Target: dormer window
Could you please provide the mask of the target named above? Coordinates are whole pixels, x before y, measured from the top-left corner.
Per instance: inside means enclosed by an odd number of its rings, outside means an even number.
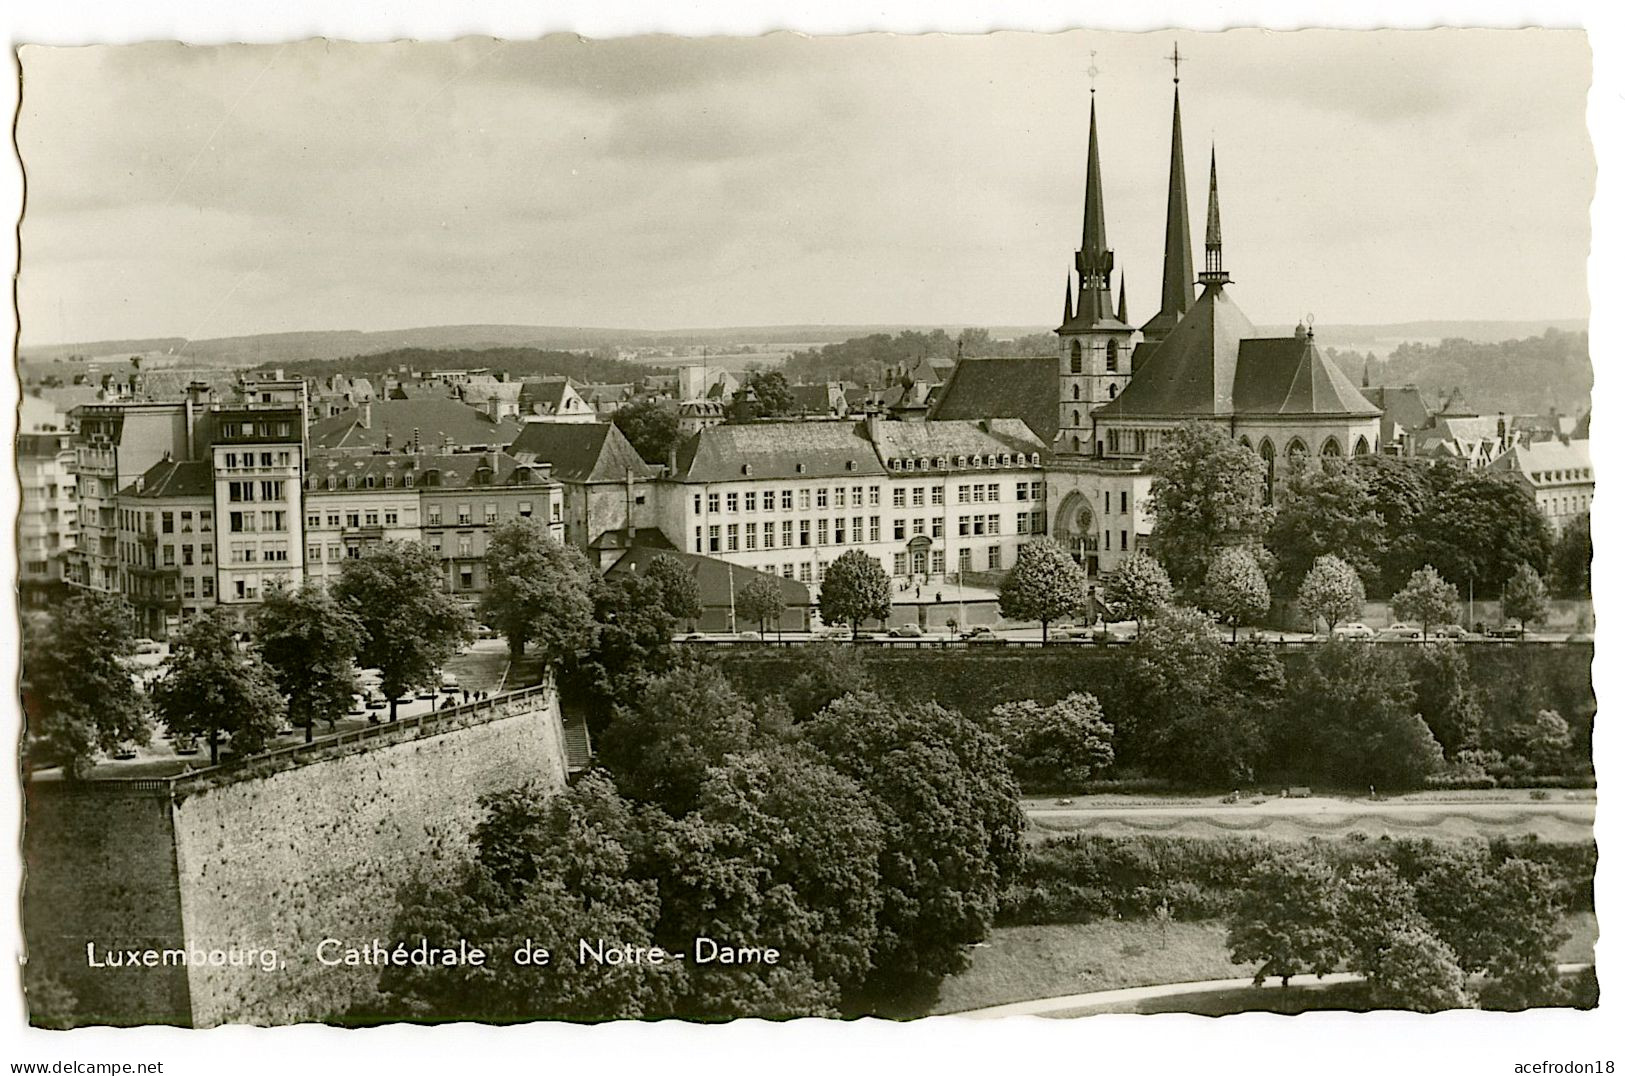
[[[742,465],[741,472],[743,475],[749,477],[752,473],[752,464],[747,462]]]
[[[806,473],[806,467],[805,463],[799,462],[795,466],[795,470],[797,474],[802,474]]]

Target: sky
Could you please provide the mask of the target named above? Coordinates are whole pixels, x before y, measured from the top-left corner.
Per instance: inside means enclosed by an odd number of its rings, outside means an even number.
[[[25,47],[17,141],[28,184],[18,291],[23,346],[103,339],[491,323],[656,329],[788,324],[1048,325],[1054,322],[1081,227],[1091,82],[1099,116],[1107,230],[1137,323],[1156,313],[1168,171],[1173,45],[1178,42],[1192,232],[1199,262],[1210,148],[1216,148],[1231,293],[1257,324],[1584,318],[1594,164],[1584,118],[1592,55],[1580,31],[1440,30],[803,37],[462,40],[448,43]]]

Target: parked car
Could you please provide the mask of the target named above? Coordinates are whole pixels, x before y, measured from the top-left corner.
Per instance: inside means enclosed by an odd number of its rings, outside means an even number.
[[[964,639],[969,640],[976,638],[994,635],[993,629],[986,625],[977,625],[966,629],[960,633],[960,637]]]
[[[1366,624],[1357,622],[1338,625],[1332,632],[1333,637],[1341,639],[1370,640],[1377,638],[1377,633]]]
[[[199,742],[195,736],[177,736],[172,741],[173,751],[178,755],[194,755],[199,753]]]
[[[901,625],[888,631],[888,636],[896,638],[918,638],[924,635],[923,629],[915,623]]]
[[[1430,630],[1430,636],[1438,638],[1460,641],[1471,637],[1471,633],[1465,628],[1458,624],[1444,624]]]
[[[1523,635],[1522,629],[1508,624],[1491,629],[1486,633],[1489,638],[1496,639],[1520,639]]]
[[[380,691],[372,690],[367,693],[365,707],[370,710],[381,710],[388,707],[388,700]]]
[[[461,689],[457,678],[454,674],[447,672],[442,672],[440,680],[440,691],[447,694],[457,694]]]
[[[1380,637],[1384,639],[1407,640],[1417,640],[1421,638],[1421,630],[1416,626],[1402,622],[1397,622],[1382,630]]]
[[[436,689],[432,686],[420,687],[416,692],[416,698],[422,700],[435,698],[436,694]]]
[[[116,748],[112,754],[112,758],[119,760],[132,760],[137,757],[136,748],[130,744],[121,744]]]
[[[760,633],[754,630],[738,631],[736,638],[741,641],[761,641],[761,637]]]

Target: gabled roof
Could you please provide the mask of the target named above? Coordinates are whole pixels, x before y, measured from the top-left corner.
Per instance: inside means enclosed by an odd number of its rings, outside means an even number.
[[[872,444],[863,436],[861,424],[842,422],[766,422],[735,425],[720,425],[699,431],[678,448],[675,478],[686,482],[717,482],[739,480],[748,477],[759,479],[791,479],[827,477],[877,476],[885,473]]]
[[[934,420],[972,420],[986,417],[1019,419],[1048,446],[1059,431],[1059,360],[1055,357],[1024,357],[1019,358],[965,358],[959,361],[934,402],[930,417]]]
[[[214,490],[212,466],[209,461],[186,461],[163,460],[151,466],[140,478],[123,489],[120,495],[152,499],[190,497],[212,497]]]
[[[1245,339],[1239,342],[1233,397],[1234,414],[1243,415],[1341,415],[1373,417],[1382,414],[1333,363],[1326,360],[1310,336],[1298,337]]]
[[[1437,413],[1442,416],[1455,417],[1476,417],[1480,412],[1468,404],[1459,386],[1453,389],[1449,396],[1439,409]]]
[[[606,577],[645,573],[652,559],[662,555],[676,559],[692,574],[699,588],[701,603],[704,607],[727,609],[733,607],[745,586],[755,580],[766,578],[776,582],[787,607],[793,608],[810,606],[811,600],[809,589],[799,581],[759,571],[720,559],[679,551],[645,547],[638,545],[622,555],[606,572]]]
[[[624,482],[629,471],[634,479],[652,479],[658,472],[640,457],[621,431],[611,423],[578,423],[532,422],[525,425],[508,450],[521,460],[533,460],[551,464],[553,476],[562,481],[575,483]]]
[[[386,454],[366,455],[318,450],[312,453],[306,469],[306,487],[311,490],[338,489],[365,489],[368,476],[374,479],[373,490],[405,487],[407,474],[413,477],[413,486],[427,490],[438,488],[455,489],[481,487],[558,485],[538,466],[534,468],[505,452]]]
[[[1135,349],[1133,378],[1117,397],[1094,410],[1100,417],[1167,416],[1205,416],[1233,414],[1237,359],[1241,340],[1259,337],[1259,333],[1222,286],[1208,286],[1190,310],[1148,355],[1144,347]]]
[[[1414,432],[1428,425],[1432,419],[1432,414],[1419,388],[1413,384],[1399,387],[1390,386],[1362,389],[1362,395],[1383,412],[1386,421]]]
[[[541,415],[551,415],[559,413],[565,401],[571,393],[579,394],[568,377],[556,376],[522,381],[518,397],[521,407],[528,412]]]
[[[1591,464],[1588,440],[1550,440],[1528,445],[1514,446],[1496,458],[1491,464],[1491,468],[1519,473],[1532,482],[1538,484],[1554,481],[1582,481],[1591,479]],[[1571,472],[1575,477],[1567,477]]]
[[[310,429],[310,443],[313,448],[342,449],[383,449],[387,438],[392,450],[403,451],[411,444],[415,430],[420,447],[439,450],[448,440],[459,448],[500,447],[511,443],[521,432],[523,424],[510,418],[496,419],[473,407],[448,397],[428,399],[375,399],[370,404],[370,427],[362,427],[362,409],[353,408],[336,415],[313,422]]]
[[[799,412],[814,414],[836,413],[842,410],[845,404],[845,396],[838,381],[825,383],[790,385],[789,389]]]

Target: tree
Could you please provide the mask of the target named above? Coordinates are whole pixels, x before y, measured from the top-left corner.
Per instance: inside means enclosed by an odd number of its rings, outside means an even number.
[[[597,576],[580,550],[556,542],[543,525],[529,518],[516,518],[493,527],[488,538],[486,558],[488,582],[480,604],[481,616],[507,638],[511,655],[516,659],[523,655],[529,642],[537,642],[544,664],[553,668],[588,647],[593,637],[592,587]]]
[[[835,700],[851,693],[870,691],[871,684],[862,652],[840,647],[828,642],[816,642],[792,649],[792,669],[796,671],[783,691],[783,696],[796,722],[809,720]]]
[[[1455,586],[1445,581],[1431,565],[1425,565],[1412,574],[1405,587],[1393,595],[1392,603],[1395,614],[1402,619],[1421,622],[1422,638],[1426,642],[1429,626],[1447,623],[1455,623],[1459,620],[1458,595]]]
[[[1590,515],[1587,513],[1565,527],[1556,541],[1550,561],[1551,590],[1563,596],[1577,598],[1589,598],[1591,594],[1591,573],[1592,547]]]
[[[565,661],[560,672],[561,691],[571,700],[587,706],[589,726],[594,736],[603,730],[616,706],[633,704],[650,683],[674,667],[679,657],[671,643],[677,622],[667,613],[661,584],[646,574],[625,573],[595,579],[592,584],[592,618],[595,625],[590,645]]]
[[[600,741],[602,759],[614,773],[621,793],[634,801],[657,804],[673,816],[682,816],[694,808],[709,767],[721,764],[728,754],[750,749],[755,730],[751,706],[735,690],[720,670],[711,665],[693,664],[678,668],[645,687],[635,708],[621,708]]]
[[[1114,760],[1112,726],[1105,720],[1098,700],[1091,694],[1073,693],[1046,707],[1030,699],[998,705],[993,714],[1010,753],[1013,772],[1025,791],[1074,788],[1094,774],[1110,767]]]
[[[51,617],[45,630],[26,632],[23,659],[23,695],[30,736],[37,737],[62,763],[65,776],[75,780],[87,775],[98,754],[111,752],[123,743],[145,744],[151,739],[146,704],[126,662],[135,652],[131,609],[120,597],[84,590],[67,599]]]
[[[744,586],[735,598],[739,614],[757,623],[759,632],[766,633],[768,621],[778,621],[786,606],[782,588],[777,578],[764,574],[759,574]]]
[[[1488,898],[1494,911],[1493,949],[1486,962],[1487,982],[1480,996],[1483,1007],[1507,1011],[1562,1003],[1558,984],[1556,954],[1568,932],[1562,928],[1562,910],[1550,872],[1543,865],[1515,856],[1503,861],[1490,873]]]
[[[931,704],[894,705],[866,692],[838,699],[804,727],[806,742],[822,751],[829,764],[861,785],[885,837],[880,863],[882,903],[877,920],[879,932],[867,985],[875,997],[895,996],[893,988],[919,985],[963,969],[968,961],[965,947],[987,937],[1001,892],[1020,868],[1024,822],[1019,789],[1007,766],[1002,747],[988,730],[956,713]]]
[[[1174,429],[1147,461],[1147,470],[1154,475],[1150,501],[1154,524],[1151,540],[1153,552],[1180,593],[1193,593],[1205,578],[1210,560],[1220,549],[1233,545],[1256,546],[1269,526],[1270,511],[1267,505],[1267,468],[1254,452],[1233,441],[1220,426],[1192,420]]]
[[[172,736],[206,736],[212,763],[218,763],[221,734],[229,735],[234,754],[239,758],[259,751],[275,734],[288,712],[271,672],[258,655],[241,651],[220,611],[211,609],[195,617],[171,643],[171,654],[151,690],[154,709]]]
[[[1433,492],[1430,507],[1419,524],[1418,552],[1422,563],[1434,565],[1442,576],[1461,588],[1493,593],[1510,579],[1519,564],[1525,562],[1541,572],[1547,568],[1553,543],[1551,528],[1530,497],[1510,474],[1441,464],[1429,469],[1428,478]]]
[[[675,407],[667,407],[655,400],[641,400],[618,408],[610,419],[645,462],[656,465],[664,465],[681,440],[677,413]]]
[[[1448,756],[1454,757],[1458,752],[1477,747],[1484,718],[1481,689],[1474,683],[1463,649],[1450,642],[1433,642],[1411,650],[1410,678],[1415,692],[1415,710],[1423,719]]]
[[[1135,553],[1124,560],[1106,578],[1101,599],[1114,617],[1134,619],[1138,634],[1142,621],[1154,617],[1172,598],[1173,589],[1168,574],[1157,561],[1147,554]]]
[[[1378,513],[1363,470],[1354,469],[1346,460],[1311,458],[1293,462],[1277,503],[1267,543],[1277,562],[1280,580],[1299,581],[1321,555],[1335,555],[1355,569],[1365,582],[1376,583],[1385,539],[1383,517]]]
[[[1367,976],[1368,983],[1381,979],[1385,971],[1384,964],[1398,932],[1415,929],[1427,930],[1427,926],[1417,907],[1415,890],[1387,860],[1377,860],[1369,865],[1353,868],[1345,878],[1337,920],[1347,941],[1349,969]]]
[[[662,908],[655,939],[677,951],[689,951],[696,936],[746,940],[770,930],[781,960],[776,968],[709,969],[691,978],[678,1015],[707,1019],[742,1016],[836,1015],[841,991],[860,985],[869,972],[881,905],[880,862],[885,838],[862,787],[827,764],[816,752],[778,748],[732,755],[706,774],[694,812],[660,830],[650,843],[649,862],[633,864],[639,874],[660,879]]]
[[[1049,625],[1052,621],[1075,615],[1087,608],[1089,597],[1089,585],[1086,573],[1052,538],[1041,536],[1021,547],[1014,565],[1004,578],[999,595],[1000,615],[1013,620],[1038,620],[1041,625],[1042,640],[1046,643]]]
[[[1299,587],[1298,600],[1299,606],[1313,617],[1325,618],[1329,634],[1334,632],[1338,622],[1358,616],[1364,608],[1365,592],[1358,574],[1346,563],[1332,555],[1319,556]]]
[[[1449,947],[1435,935],[1420,925],[1411,925],[1393,932],[1388,941],[1379,972],[1368,977],[1369,998],[1375,1006],[1428,1013],[1474,1007],[1466,986],[1466,978]]]
[[[462,1020],[505,1023],[542,1019],[598,1021],[669,1016],[684,985],[685,971],[680,962],[600,964],[578,958],[580,945],[602,942],[608,947],[652,945],[661,904],[656,880],[631,875],[635,850],[647,839],[637,814],[603,774],[589,773],[562,793],[532,785],[485,797],[485,817],[473,832],[473,856],[453,869],[449,880],[418,885],[408,892],[391,934],[409,949],[424,939],[431,948],[455,948],[462,939],[475,940],[488,955],[484,964],[386,965],[379,978],[379,990],[400,1009],[390,1017],[439,1022]],[[550,961],[517,963],[514,954],[548,950]]]
[[[756,417],[771,417],[792,414],[797,410],[797,402],[784,373],[778,370],[759,371],[751,373],[734,397],[734,410],[747,399],[754,398],[753,412]]]
[[[1496,745],[1505,755],[1523,757],[1538,774],[1561,774],[1569,772],[1572,732],[1567,721],[1555,711],[1546,709],[1538,712],[1535,717],[1507,726],[1500,731]]]
[[[1351,457],[1351,469],[1364,480],[1372,509],[1382,520],[1382,537],[1376,593],[1386,596],[1400,588],[1413,570],[1420,565],[1421,523],[1432,501],[1432,488],[1428,482],[1426,465],[1417,460],[1374,454]]]
[[[693,572],[673,555],[661,553],[651,559],[646,570],[647,576],[658,584],[663,609],[674,621],[691,623],[704,614],[700,588]]]
[[[1530,623],[1543,623],[1547,617],[1548,597],[1546,588],[1539,574],[1529,564],[1520,564],[1504,588],[1502,600],[1502,612],[1504,617],[1517,620],[1520,626],[1520,637],[1522,637]]]
[[[1264,575],[1253,556],[1244,548],[1232,547],[1220,552],[1209,567],[1202,591],[1202,605],[1232,626],[1232,643],[1236,640],[1240,624],[1256,619],[1269,611],[1270,593]]]
[[[857,550],[848,550],[830,564],[819,587],[819,615],[827,623],[850,623],[855,643],[859,627],[865,619],[885,620],[890,615],[891,603],[890,580],[880,561]]]
[[[333,596],[358,619],[365,635],[359,656],[364,665],[379,669],[382,689],[390,700],[391,721],[396,719],[399,698],[414,688],[436,684],[440,666],[474,636],[466,609],[445,591],[443,571],[439,558],[421,543],[386,541],[368,550],[362,557],[345,561]]]
[[[360,691],[353,662],[360,648],[364,629],[352,612],[338,604],[321,585],[309,582],[295,590],[279,582],[267,588],[255,617],[256,647],[286,699],[290,723],[305,730],[306,743],[311,742],[316,721],[325,719],[331,728],[347,710],[352,696]]]
[[[1259,963],[1254,975],[1254,985],[1261,985],[1269,978],[1278,976],[1285,988],[1291,977],[1304,974],[1323,976],[1336,968],[1347,952],[1347,943],[1338,925],[1337,915],[1342,885],[1330,867],[1309,854],[1298,850],[1278,850],[1258,861],[1241,891],[1230,918],[1227,941],[1234,964]]]
[[[1338,783],[1401,788],[1415,787],[1443,765],[1443,751],[1416,710],[1415,698],[1402,657],[1394,651],[1370,644],[1340,644],[1317,648],[1291,684],[1277,746],[1286,770],[1315,774]]]

